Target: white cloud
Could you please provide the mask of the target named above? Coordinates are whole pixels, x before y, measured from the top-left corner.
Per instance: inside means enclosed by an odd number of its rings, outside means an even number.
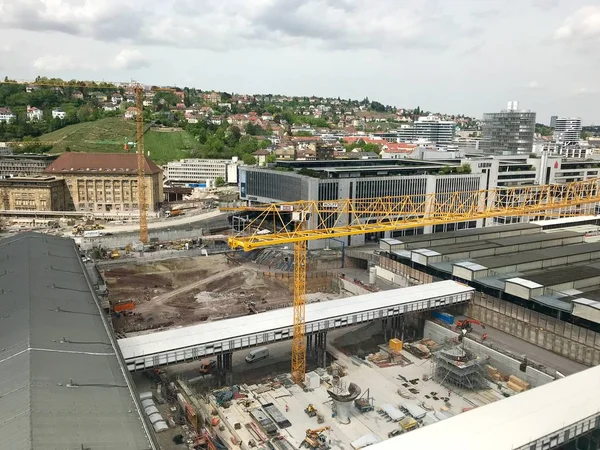
[[[527,88],[532,89],[537,89],[541,88],[540,84],[535,80],[531,80],[527,85]]]
[[[575,92],[576,95],[585,95],[583,96],[595,95],[600,94],[600,89],[598,88],[594,88],[582,87],[578,89]]]
[[[557,40],[585,42],[588,41],[600,41],[600,5],[589,5],[580,8],[566,18],[561,26],[555,31],[554,35]]]
[[[93,70],[93,67],[81,61],[77,61],[70,56],[60,54],[58,55],[45,55],[38,58],[33,62],[33,67],[41,71],[47,71],[51,72],[73,70],[82,69]]]
[[[127,69],[127,70],[134,69],[146,68],[150,66],[150,62],[139,50],[131,49],[125,49],[116,55],[113,63],[113,67],[120,70]]]
[[[235,0],[180,0],[167,4],[158,0],[135,0],[127,2],[116,0],[3,0],[0,4],[0,25],[9,28],[42,31],[51,31],[92,38],[101,41],[122,41],[137,44],[174,46],[184,48],[200,48],[224,51],[258,46],[266,48],[286,46],[310,45],[323,48],[344,49],[385,49],[439,47],[451,47],[452,41],[474,32],[471,26],[463,26],[444,13],[437,0],[423,0],[399,5],[396,0],[259,0],[251,2]]]

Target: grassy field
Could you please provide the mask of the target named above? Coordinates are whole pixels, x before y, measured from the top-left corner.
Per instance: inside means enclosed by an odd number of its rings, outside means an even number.
[[[145,135],[145,149],[150,158],[158,164],[163,164],[169,161],[188,157],[190,150],[198,148],[199,144],[188,131],[166,132],[161,132],[150,130]]]
[[[136,130],[135,122],[113,117],[69,126],[64,128],[41,136],[38,140],[57,142],[51,151],[60,153],[69,150],[75,152],[124,152],[124,142],[129,141],[134,141]],[[187,131],[169,132],[159,132],[150,130],[145,135],[145,151],[149,152],[150,158],[158,164],[163,164],[170,161],[187,157],[190,149],[197,148],[198,144]]]

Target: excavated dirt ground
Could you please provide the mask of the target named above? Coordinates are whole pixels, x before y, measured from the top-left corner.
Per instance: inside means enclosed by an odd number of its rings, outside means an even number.
[[[248,314],[249,306],[258,312],[291,305],[292,297],[287,286],[278,280],[262,276],[263,268],[252,263],[238,264],[229,262],[223,254],[214,256],[150,262],[145,265],[121,265],[108,267],[103,274],[109,288],[109,299],[113,302],[132,300],[136,303],[134,315],[115,319],[115,327],[117,331],[132,332],[175,326],[187,325],[198,322]]]

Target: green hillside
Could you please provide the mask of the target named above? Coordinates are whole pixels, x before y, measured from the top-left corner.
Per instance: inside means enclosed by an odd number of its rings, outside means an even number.
[[[38,141],[49,141],[56,142],[51,152],[58,153],[67,151],[80,152],[124,152],[124,142],[135,140],[136,128],[135,122],[116,117],[112,117],[73,125],[39,136]],[[150,130],[145,135],[145,150],[149,152],[150,158],[158,164],[163,164],[169,161],[186,157],[190,150],[198,147],[198,143],[187,131],[167,132],[159,132]]]

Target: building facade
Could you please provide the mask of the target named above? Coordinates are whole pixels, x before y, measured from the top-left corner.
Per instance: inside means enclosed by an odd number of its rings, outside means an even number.
[[[498,113],[483,114],[482,137],[480,144],[480,149],[485,153],[499,155],[524,154],[532,152],[535,132],[536,114],[537,113],[525,110],[519,110],[517,102],[509,102],[509,108]]]
[[[78,211],[103,212],[138,212],[138,195],[137,154],[93,153],[64,153],[45,170],[46,174],[59,176],[64,178],[69,194],[69,208]],[[145,187],[147,211],[156,211],[163,200],[162,170],[145,156]]]
[[[3,210],[38,211],[64,211],[68,210],[69,200],[69,194],[63,179],[51,176],[40,177],[18,177],[6,179],[0,179],[0,192],[2,196],[0,202]]]
[[[452,121],[445,121],[434,118],[424,117],[420,117],[414,125],[416,137],[417,140],[422,140],[431,142],[441,147],[444,147],[452,144],[455,136],[456,124]]]
[[[404,125],[394,132],[384,133],[380,134],[382,138],[390,142],[411,142],[418,141],[429,142],[440,147],[446,147],[452,144],[454,140],[456,131],[456,123],[452,121],[447,121],[441,120],[435,117],[421,117],[412,125]]]
[[[215,182],[219,177],[228,183],[237,183],[237,173],[238,159],[235,157],[229,160],[223,159],[201,159],[195,158],[169,162],[164,168],[165,183],[176,185],[206,184],[208,182]]]
[[[582,129],[582,125],[581,118],[572,118],[560,117],[555,120],[553,139],[560,144],[570,144],[579,142]]]
[[[46,168],[54,161],[58,158],[58,155],[21,154],[20,154],[8,154],[4,155],[0,155],[0,177],[33,176],[43,174]]]
[[[395,166],[379,164],[369,166],[360,160],[355,161],[349,160],[340,165],[341,161],[309,161],[299,162],[305,170],[310,168],[314,176],[301,175],[293,171],[272,170],[245,166],[240,168],[240,199],[253,203],[289,202],[299,200],[326,201],[334,204],[338,200],[411,195],[417,199],[429,194],[439,195],[439,199],[454,192],[473,192],[482,189],[485,177],[481,173],[469,175],[437,175],[441,167],[433,164],[426,168],[406,162],[407,166]],[[353,236],[344,238],[344,245],[363,245],[366,241],[386,237],[396,237],[417,233],[451,230],[457,228],[474,228],[482,225],[482,221],[472,221],[467,223],[443,225],[437,231],[429,227],[391,232]],[[328,244],[323,241],[310,242],[310,248],[322,248]],[[327,226],[343,226],[345,218],[340,218],[336,222],[332,222]],[[322,228],[322,225],[312,223],[308,226]],[[329,168],[324,164],[332,164]]]

